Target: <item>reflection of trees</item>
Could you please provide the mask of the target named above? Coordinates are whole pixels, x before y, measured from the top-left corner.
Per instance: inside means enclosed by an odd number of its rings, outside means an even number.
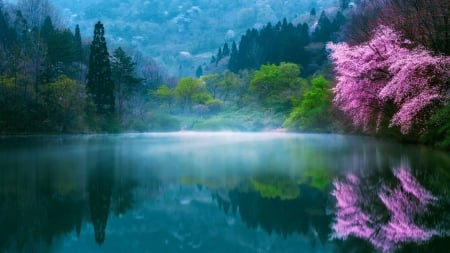
[[[228,191],[228,198],[218,193],[214,195],[219,207],[223,209],[226,213],[232,212],[234,214],[239,213],[243,221],[251,228],[255,228],[260,227],[269,233],[274,232],[286,236],[296,233],[302,234],[310,236],[312,240],[318,239],[323,242],[327,240],[330,232],[329,225],[331,221],[331,217],[325,214],[327,194],[306,184],[300,186],[298,190],[301,194],[296,198],[292,199],[281,199],[280,197],[272,198],[263,198],[259,192],[251,191],[246,192],[237,190]]]
[[[55,239],[62,235],[68,234],[73,231],[78,231],[81,226],[85,204],[81,196],[81,192],[73,191],[62,194],[60,189],[54,187],[54,179],[48,168],[39,170],[31,168],[20,168],[12,166],[3,169],[0,173],[0,252],[6,251],[7,252],[28,252],[31,250],[41,252],[45,252],[50,251],[50,246]]]
[[[300,190],[297,183],[290,178],[284,175],[272,174],[267,174],[254,177],[250,181],[252,188],[256,190],[264,198],[279,198],[282,200],[296,199],[300,194]]]
[[[94,227],[95,239],[98,244],[102,244],[105,239],[105,231],[111,203],[111,199],[113,183],[113,175],[114,171],[110,167],[108,168],[107,164],[101,164],[100,161],[96,161],[98,162],[97,166],[91,169],[88,182],[89,202],[90,209],[91,221]]]
[[[335,182],[332,193],[336,199],[336,217],[333,226],[333,238],[345,239],[350,236],[360,238],[368,241],[375,247],[384,252],[390,252],[407,243],[413,244],[429,242],[432,237],[443,234],[438,224],[442,224],[440,220],[443,212],[435,209],[442,209],[438,200],[431,192],[424,188],[412,174],[410,169],[404,165],[394,170],[395,180],[385,180],[380,183],[380,177],[375,184],[350,173],[346,178]]]
[[[88,168],[85,167],[85,156],[73,158],[68,161],[66,157],[55,156],[49,157],[39,153],[22,159],[14,157],[0,157],[1,166],[0,175],[0,252],[51,252],[53,243],[57,242],[62,237],[71,233],[80,235],[83,222],[89,222],[90,216],[94,224],[97,242],[102,242],[105,238],[105,229],[110,208],[117,215],[124,214],[133,207],[134,199],[133,190],[137,187],[137,183],[130,177],[130,173],[121,176],[119,180],[114,180],[114,166],[110,150],[106,150],[102,152],[94,152],[88,163]],[[85,184],[85,172],[88,169],[87,188]],[[124,167],[123,170],[132,171],[133,168]]]

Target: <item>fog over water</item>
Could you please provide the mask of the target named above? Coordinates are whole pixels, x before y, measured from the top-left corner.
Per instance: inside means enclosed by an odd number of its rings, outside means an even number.
[[[370,252],[407,251],[412,249],[423,252],[430,248],[443,253],[449,227],[448,205],[450,154],[418,146],[410,146],[363,137],[321,134],[257,133],[236,133],[232,132],[212,133],[179,132],[112,135],[9,137],[0,138],[0,225],[0,252],[113,252],[277,252]],[[397,214],[391,207],[392,201],[400,203]],[[387,231],[372,238],[371,231]],[[362,216],[371,221],[367,223],[359,223]],[[397,225],[402,229],[393,232],[390,228]]]

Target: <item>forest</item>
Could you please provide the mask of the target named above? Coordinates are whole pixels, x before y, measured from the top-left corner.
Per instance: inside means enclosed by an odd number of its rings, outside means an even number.
[[[450,148],[450,43],[449,4],[447,0],[415,1],[399,0],[353,1],[341,0],[335,8],[315,9],[294,20],[283,19],[274,23],[270,22],[259,28],[249,28],[238,40],[221,43],[209,62],[198,65],[195,76],[174,76],[144,53],[137,50],[110,44],[107,37],[109,24],[98,21],[92,25],[92,31],[81,31],[78,25],[72,30],[64,25],[57,12],[48,1],[24,1],[15,4],[0,2],[0,134],[65,133],[102,133],[199,130],[326,132],[364,134]]]

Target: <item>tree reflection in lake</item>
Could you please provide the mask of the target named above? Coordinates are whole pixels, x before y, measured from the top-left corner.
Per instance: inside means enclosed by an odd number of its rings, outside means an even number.
[[[238,213],[243,222],[253,229],[260,227],[270,234],[274,232],[285,237],[296,233],[308,236],[312,243],[320,242],[325,243],[331,231],[329,227],[332,217],[325,214],[327,199],[327,194],[323,191],[317,189],[306,184],[296,185],[298,194],[295,198],[286,199],[278,196],[271,198],[260,192],[251,190],[241,191],[236,189],[228,192],[227,197],[215,192],[214,197],[219,205],[228,215],[230,208],[233,215]]]
[[[106,149],[98,146],[94,143],[90,153],[71,149],[55,150],[46,146],[37,146],[39,152],[24,150],[15,150],[14,156],[4,151],[0,153],[0,252],[51,252],[55,245],[61,244],[62,238],[72,233],[79,237],[85,223],[92,222],[95,230],[95,239],[100,245],[105,239],[105,229],[108,217],[112,208],[114,215],[121,215],[129,211],[132,207],[134,189],[138,186],[135,180],[128,175],[120,174],[120,178],[116,178],[116,161],[110,156],[114,154],[114,145],[108,145]]]
[[[105,231],[110,210],[112,190],[114,178],[114,154],[101,149],[89,155],[95,156],[88,160],[90,160],[88,183],[89,204],[90,210],[90,216],[94,229],[95,239],[97,243],[101,245],[105,239]]]
[[[381,142],[368,138],[331,135],[239,134],[178,134],[116,135],[12,138],[0,139],[0,252],[196,252],[272,252],[373,253],[385,250],[400,253],[433,252],[448,253],[450,218],[450,154],[420,147]],[[403,159],[411,165],[391,171],[391,166],[400,164]],[[330,239],[334,228],[334,236],[346,240]]]
[[[411,169],[404,164],[393,170],[394,181],[381,178],[375,184],[366,178],[350,173],[346,175],[345,179],[335,181],[332,194],[336,199],[336,217],[332,226],[333,230],[332,238],[345,239],[350,236],[357,237],[368,241],[376,248],[383,252],[391,252],[408,243],[420,244],[427,242],[434,236],[442,236],[446,225],[448,230],[449,224],[442,224],[442,213],[432,213],[433,208],[437,208],[444,203],[422,186],[412,174]],[[433,222],[426,224],[426,217],[433,217]]]

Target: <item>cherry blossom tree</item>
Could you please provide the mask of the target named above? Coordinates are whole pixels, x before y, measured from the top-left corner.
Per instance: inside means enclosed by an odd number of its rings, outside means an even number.
[[[332,226],[333,231],[332,238],[339,239],[345,239],[350,236],[356,237],[367,240],[378,249],[384,252],[391,252],[404,243],[413,242],[419,243],[429,241],[434,235],[441,235],[437,229],[431,229],[416,223],[415,218],[428,212],[428,207],[437,202],[437,198],[420,184],[412,175],[409,168],[403,165],[398,168],[394,169],[394,174],[400,183],[394,188],[389,188],[388,185],[383,185],[378,188],[375,200],[371,199],[367,200],[367,186],[361,183],[361,179],[351,173],[343,180],[338,180],[334,182],[334,187],[332,194],[336,199],[336,216],[334,224]],[[388,212],[384,214],[376,212],[377,208],[375,206],[377,201],[381,203]]]
[[[438,104],[448,102],[449,98],[450,62],[450,56],[435,56],[429,51],[423,47],[414,47],[412,42],[403,38],[397,32],[386,26],[379,26],[374,32],[372,39],[367,42],[350,47],[347,43],[328,44],[337,75],[337,84],[333,91],[335,95],[334,101],[343,111],[351,116],[355,126],[362,127],[365,131],[378,130],[383,120],[389,120],[391,126],[399,126],[404,134],[408,133],[414,125],[420,126]]]

